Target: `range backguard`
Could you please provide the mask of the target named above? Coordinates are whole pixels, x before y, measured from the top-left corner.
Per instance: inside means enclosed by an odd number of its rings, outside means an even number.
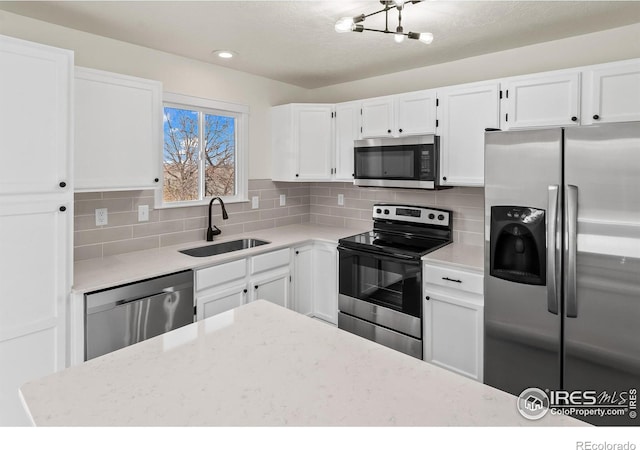
[[[546,285],[546,243],[545,210],[519,206],[491,206],[490,248],[490,275],[502,279],[523,284]]]

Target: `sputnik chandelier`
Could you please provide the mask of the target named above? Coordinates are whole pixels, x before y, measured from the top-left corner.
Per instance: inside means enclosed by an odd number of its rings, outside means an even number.
[[[404,32],[402,25],[402,14],[405,4],[409,3],[413,4],[421,2],[423,0],[412,0],[408,1],[402,0],[379,0],[384,8],[378,11],[368,14],[363,14],[353,17],[344,17],[338,20],[335,25],[335,29],[338,33],[372,31],[388,34],[393,34],[396,42],[400,43],[404,41],[406,37],[410,39],[418,40],[426,44],[430,44],[433,40],[433,33]],[[364,22],[366,18],[384,12],[385,14],[385,29],[383,30],[368,28],[365,27]],[[398,15],[398,24],[395,31],[389,30],[389,12],[396,8]]]

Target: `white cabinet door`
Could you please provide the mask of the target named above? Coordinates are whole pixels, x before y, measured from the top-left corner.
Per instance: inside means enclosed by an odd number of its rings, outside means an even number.
[[[69,196],[66,203],[59,203],[56,199],[0,202],[0,283],[3,299],[0,303],[0,426],[28,424],[18,393],[19,387],[26,382],[65,368],[66,305],[71,285],[71,248],[72,200]],[[61,206],[67,209],[61,212]]]
[[[353,181],[354,173],[354,141],[359,139],[360,131],[360,102],[347,102],[335,105],[335,129],[336,139],[334,180]]]
[[[162,111],[161,97],[162,87],[160,82],[84,68],[76,68],[75,79],[75,170],[76,190],[85,191],[154,188],[158,186],[161,175],[160,166]]]
[[[333,105],[295,105],[294,110],[294,120],[293,124],[294,136],[294,145],[298,150],[298,171],[295,177],[300,180],[317,180],[330,179],[332,175],[332,165],[334,148],[332,128],[332,121]]]
[[[292,309],[302,314],[308,315],[312,315],[314,311],[314,295],[315,295],[313,258],[314,254],[314,248],[313,244],[309,244],[293,248],[292,267]]]
[[[436,294],[427,292],[426,294],[429,299],[424,301],[424,319],[423,323],[424,355],[425,360],[482,382],[483,364],[483,306],[477,303],[464,301],[457,298],[440,293]]]
[[[290,272],[288,266],[287,268],[269,272],[259,277],[253,277],[250,288],[251,302],[260,299],[266,300],[284,307],[290,308],[289,296],[290,278]]]
[[[396,97],[397,119],[396,127],[393,131],[394,136],[404,136],[436,133],[436,90],[425,90],[399,95]]]
[[[248,291],[246,283],[241,283],[220,285],[215,289],[202,293],[198,293],[196,297],[196,302],[197,320],[201,320],[243,305],[246,301],[246,296]]]
[[[395,113],[394,106],[395,102],[393,96],[382,97],[369,99],[361,101],[362,114],[361,121],[361,138],[392,137],[395,126]]]
[[[36,44],[16,39],[0,36],[0,194],[39,194],[72,191],[70,148],[71,97],[73,62],[73,52]]]
[[[454,87],[439,92],[440,103],[439,120],[441,141],[440,156],[441,165],[440,176],[442,185],[461,186],[484,186],[484,138],[485,128],[499,128],[499,83],[492,83]]]
[[[608,64],[583,73],[586,80],[583,95],[587,109],[584,114],[583,123],[619,122],[640,120],[640,59],[629,62]]]
[[[338,280],[337,265],[337,248],[335,244],[315,243],[313,251],[313,275],[316,281],[313,285],[313,293],[314,297],[313,308],[313,315],[330,323],[337,325],[338,303],[338,289],[337,284]]]
[[[504,99],[507,106],[506,112],[503,116],[502,129],[555,126],[579,125],[580,97],[580,72],[575,72],[561,74],[544,75],[528,78],[520,78],[513,80],[506,80]]]

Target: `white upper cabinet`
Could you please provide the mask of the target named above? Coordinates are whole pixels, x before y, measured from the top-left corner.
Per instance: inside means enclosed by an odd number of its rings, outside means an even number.
[[[361,135],[363,139],[366,138],[389,137],[393,136],[393,130],[395,127],[394,96],[381,97],[363,100],[361,106],[361,111],[362,118],[361,127]]]
[[[43,46],[16,39],[0,36],[0,147],[2,158],[0,165],[0,195],[57,193],[66,190],[71,191],[70,125],[72,106],[70,102],[72,85],[73,55],[70,51]]]
[[[272,165],[273,181],[295,181],[328,180],[332,177],[334,145],[333,138],[333,105],[319,104],[288,104],[271,108],[272,136]]]
[[[441,164],[440,177],[442,185],[463,186],[484,186],[484,134],[486,128],[498,128],[500,124],[499,113],[500,102],[499,95],[500,84],[496,82],[456,86],[439,91],[439,133],[441,137],[440,160]]]
[[[436,123],[436,90],[426,90],[402,94],[362,100],[362,127],[361,132],[362,138],[393,137],[435,133]]]
[[[588,124],[606,122],[640,121],[640,60],[633,60],[596,66],[583,71],[583,118],[582,122]]]
[[[503,111],[501,129],[505,130],[509,129],[554,126],[580,125],[580,73],[576,71],[559,73],[545,74],[528,77],[520,77],[504,80]]]
[[[75,68],[75,186],[77,191],[95,191],[156,188],[162,175],[160,161],[162,129],[162,86],[160,82],[85,68]]]
[[[428,134],[436,133],[436,90],[425,90],[424,91],[412,92],[396,96],[397,123],[394,132],[396,136],[402,136]]]
[[[336,144],[335,153],[335,158],[334,179],[337,181],[353,181],[354,169],[354,141],[360,139],[360,101],[355,101],[336,104],[334,116],[335,118],[335,140]]]

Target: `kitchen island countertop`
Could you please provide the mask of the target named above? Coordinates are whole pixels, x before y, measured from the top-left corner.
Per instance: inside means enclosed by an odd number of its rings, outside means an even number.
[[[45,426],[427,426],[586,425],[575,419],[547,414],[542,420],[532,421],[523,418],[516,409],[516,397],[264,301],[257,301],[23,385],[21,394],[35,424]]]

